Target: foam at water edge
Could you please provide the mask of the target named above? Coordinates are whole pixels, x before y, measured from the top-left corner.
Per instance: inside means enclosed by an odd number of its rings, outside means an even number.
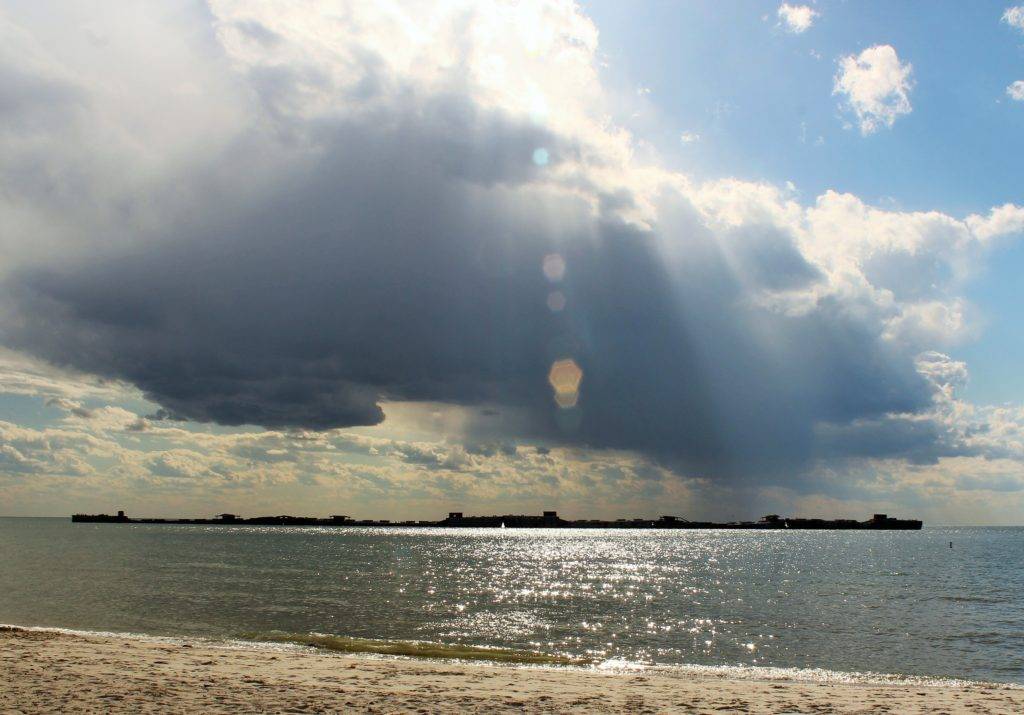
[[[815,668],[796,668],[761,666],[719,665],[651,665],[651,670],[660,673],[677,673],[689,675],[719,677],[724,679],[805,682],[841,684],[896,685],[910,685],[928,687],[962,688],[967,687],[988,687],[1004,689],[1024,689],[1024,685],[972,680],[935,676],[925,676],[868,672],[846,672]]]

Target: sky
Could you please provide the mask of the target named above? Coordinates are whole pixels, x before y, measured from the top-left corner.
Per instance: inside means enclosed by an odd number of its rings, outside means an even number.
[[[390,3],[199,0],[68,2],[12,0],[0,14],[0,515],[56,515],[124,509],[137,516],[299,514],[401,519],[556,509],[565,516],[747,519],[766,514],[862,518],[879,511],[941,523],[1024,523],[1024,348],[1018,275],[1023,268],[1024,7],[1011,2],[855,3],[464,1]]]

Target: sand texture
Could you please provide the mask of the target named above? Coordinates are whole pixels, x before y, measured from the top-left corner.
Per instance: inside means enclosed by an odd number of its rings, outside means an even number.
[[[615,672],[579,669],[525,668],[404,659],[375,659],[326,653],[225,648],[214,645],[18,629],[0,630],[0,713],[84,712],[239,713],[373,712],[378,713],[566,713],[570,712],[683,713],[755,712],[760,713],[1024,713],[1024,689],[979,684],[960,687],[907,684],[883,685],[731,679],[661,671]]]

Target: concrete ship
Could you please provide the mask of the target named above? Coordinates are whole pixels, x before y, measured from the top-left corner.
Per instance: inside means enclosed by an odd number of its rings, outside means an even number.
[[[358,520],[346,515],[333,515],[327,518],[289,516],[285,515],[244,518],[227,512],[212,518],[185,519],[129,518],[124,511],[118,511],[116,515],[100,514],[73,514],[71,520],[76,523],[115,523],[138,524],[294,526],[394,527],[529,528],[611,529],[804,529],[831,530],[921,530],[923,521],[910,519],[899,519],[883,514],[874,514],[871,519],[864,521],[849,519],[832,520],[782,517],[770,514],[755,522],[730,522],[720,523],[688,520],[677,516],[662,516],[658,519],[566,520],[559,517],[555,511],[546,511],[541,515],[516,515],[464,516],[462,512],[450,512],[447,518],[437,521]]]

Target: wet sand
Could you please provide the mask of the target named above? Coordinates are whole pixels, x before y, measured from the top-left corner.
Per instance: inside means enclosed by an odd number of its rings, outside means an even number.
[[[380,713],[524,712],[531,713],[599,712],[660,713],[796,712],[808,713],[1024,713],[1024,689],[980,684],[962,686],[906,684],[883,685],[737,679],[666,671],[617,672],[581,669],[531,668],[404,659],[378,659],[316,652],[221,647],[199,642],[178,642],[7,628],[0,631],[0,713],[82,712],[241,713],[369,712]]]

